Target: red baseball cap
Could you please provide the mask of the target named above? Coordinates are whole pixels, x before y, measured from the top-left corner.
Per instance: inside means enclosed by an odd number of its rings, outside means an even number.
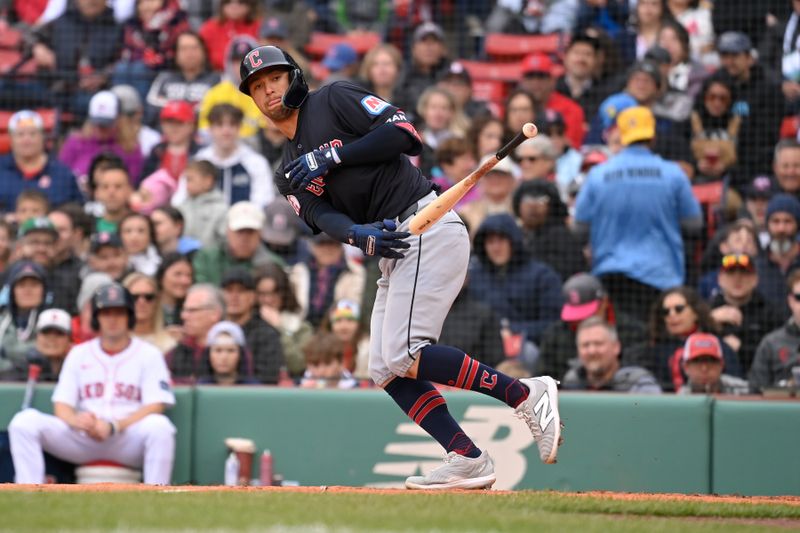
[[[694,359],[702,357],[712,357],[723,361],[722,348],[718,338],[715,335],[707,333],[694,333],[688,337],[685,344],[682,358],[685,363]]]
[[[160,120],[176,120],[182,122],[190,122],[194,121],[194,107],[186,101],[174,100],[167,103],[165,107],[160,111]]]
[[[549,75],[553,75],[557,72],[557,67],[548,55],[543,53],[534,53],[525,57],[522,62],[522,74],[524,75],[534,73],[544,73]]]
[[[574,275],[567,280],[562,289],[564,302],[561,313],[561,319],[565,322],[580,322],[590,317],[596,313],[607,294],[598,278],[586,273],[580,273]]]

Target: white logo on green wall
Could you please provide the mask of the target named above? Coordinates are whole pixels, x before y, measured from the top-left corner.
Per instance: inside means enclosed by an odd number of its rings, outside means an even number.
[[[467,408],[460,425],[480,448],[487,449],[494,460],[497,479],[494,489],[512,489],[524,478],[527,468],[527,457],[522,453],[534,443],[528,428],[512,415],[514,411],[505,406],[495,406],[475,405]],[[391,457],[374,465],[372,472],[377,475],[388,476],[387,481],[367,484],[368,486],[391,487],[401,487],[408,476],[424,474],[441,465],[444,452],[439,444],[413,422],[399,424],[395,430],[398,435],[418,437],[420,440],[396,442],[390,442],[383,451]]]

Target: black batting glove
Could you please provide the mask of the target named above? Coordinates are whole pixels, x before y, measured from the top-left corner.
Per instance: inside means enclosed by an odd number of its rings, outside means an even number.
[[[284,168],[285,176],[290,182],[290,188],[295,191],[300,191],[306,188],[310,184],[312,180],[325,175],[331,170],[341,165],[341,161],[334,147],[329,147],[323,150],[314,150],[303,155],[292,161]]]
[[[388,258],[399,259],[405,256],[397,250],[409,249],[410,244],[402,240],[410,236],[409,232],[397,232],[395,221],[388,219],[370,224],[351,226],[348,233],[348,240],[350,244],[359,248],[368,256],[377,255]]]

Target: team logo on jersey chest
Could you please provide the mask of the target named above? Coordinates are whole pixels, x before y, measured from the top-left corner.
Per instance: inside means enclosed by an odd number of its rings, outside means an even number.
[[[364,108],[371,114],[376,116],[381,114],[390,104],[374,95],[369,95],[362,98],[361,103]]]

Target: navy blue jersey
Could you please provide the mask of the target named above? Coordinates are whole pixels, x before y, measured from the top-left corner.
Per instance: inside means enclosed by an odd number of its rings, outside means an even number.
[[[338,211],[348,216],[357,224],[365,224],[396,217],[408,207],[431,191],[433,185],[411,162],[405,154],[396,159],[377,164],[357,165],[350,161],[315,180],[304,190],[297,192],[291,190],[282,166],[276,171],[275,182],[280,193],[284,195],[307,224],[316,231],[320,230],[314,219],[315,206],[325,201]],[[350,82],[336,82],[309,94],[299,112],[296,134],[285,144],[282,161],[289,163],[307,152],[332,146],[340,147],[356,141],[374,129],[386,123],[391,123],[405,130],[415,141],[410,156],[420,152],[422,146],[417,133],[402,111]]]

